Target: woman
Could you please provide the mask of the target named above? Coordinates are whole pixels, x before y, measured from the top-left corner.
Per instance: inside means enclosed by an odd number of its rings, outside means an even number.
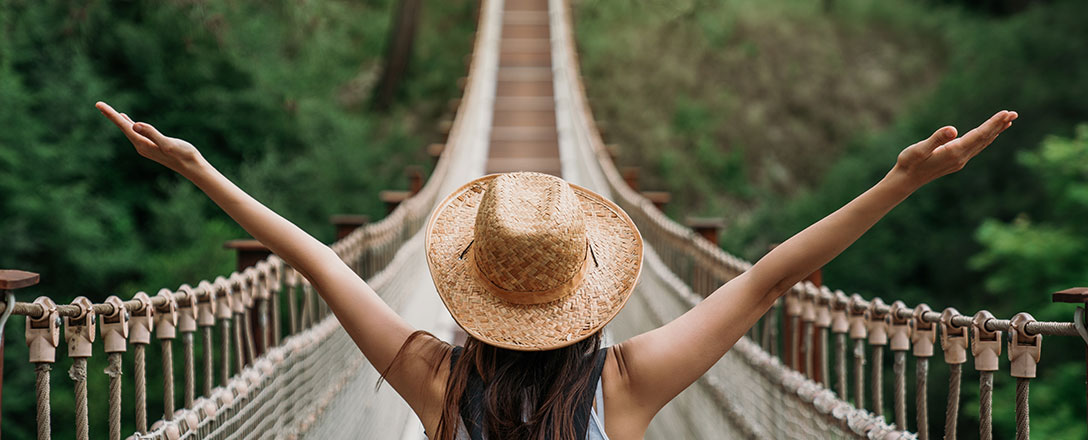
[[[840,209],[779,245],[749,270],[728,282],[697,306],[666,325],[602,350],[599,330],[620,310],[633,288],[641,267],[642,241],[628,217],[610,201],[553,177],[530,173],[489,176],[470,182],[440,204],[428,225],[426,251],[432,275],[446,307],[470,336],[464,347],[452,347],[408,325],[330,249],[243,192],[209,164],[189,142],[164,136],[149,124],[136,122],[101,102],[95,106],[121,129],[139,153],[188,178],[251,234],[307,278],[319,292],[362,352],[418,415],[428,434],[437,439],[639,439],[658,410],[706,372],[790,287],[835,257],[906,197],[926,183],[960,169],[1015,121],[1017,113],[1003,110],[960,138],[950,125],[902,151],[895,165],[880,182]]]

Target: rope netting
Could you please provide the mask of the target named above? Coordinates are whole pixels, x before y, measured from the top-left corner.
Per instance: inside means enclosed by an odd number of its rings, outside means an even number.
[[[68,305],[56,305],[46,298],[12,306],[15,313],[27,315],[27,339],[38,376],[38,438],[50,438],[49,387],[72,386],[76,391],[77,437],[87,439],[87,416],[87,403],[108,396],[87,396],[86,381],[111,379],[109,437],[120,438],[120,418],[137,416],[135,438],[173,439],[314,438],[422,438],[422,427],[406,404],[388,386],[376,387],[377,374],[306,281],[274,255],[247,270],[190,286],[93,305],[83,297]],[[944,362],[951,371],[946,438],[955,438],[961,378],[969,347],[984,399],[980,403],[981,437],[991,434],[989,394],[1004,340],[1000,332],[1007,332],[1012,375],[1017,378],[1017,437],[1028,438],[1028,381],[1034,377],[1042,334],[1077,335],[1073,322],[1036,322],[1026,313],[1004,321],[982,311],[970,317],[949,309],[940,314],[923,305],[911,308],[804,284],[797,286],[714,366],[704,377],[666,406],[651,424],[646,438],[903,438],[928,437],[926,413],[926,375],[941,362],[930,362],[939,326]],[[603,145],[583,91],[567,0],[548,0],[557,131],[564,178],[615,200],[636,222],[647,244],[643,276],[631,301],[606,330],[606,341],[620,341],[668,322],[698,304],[705,295],[751,266],[665,216],[647,199],[624,182]],[[333,249],[411,324],[450,341],[455,327],[435,293],[425,261],[420,230],[439,197],[483,173],[494,106],[504,0],[484,0],[481,7],[478,30],[464,96],[437,167],[425,186],[381,221],[360,228],[333,245]],[[98,324],[111,364],[105,375],[85,369]],[[72,366],[69,380],[49,380],[62,326]],[[885,412],[881,361],[886,347],[894,358],[892,412]],[[163,386],[167,401],[161,419],[154,423],[143,398],[147,386]],[[119,374],[136,374],[137,401],[122,404]],[[163,367],[144,365],[144,350],[162,350]],[[136,365],[123,365],[121,355],[132,344]],[[181,350],[182,372],[173,372],[174,349]],[[917,390],[907,389],[905,376],[912,369]],[[908,404],[918,408],[916,420],[906,420]],[[286,307],[287,323],[280,324],[281,307]]]

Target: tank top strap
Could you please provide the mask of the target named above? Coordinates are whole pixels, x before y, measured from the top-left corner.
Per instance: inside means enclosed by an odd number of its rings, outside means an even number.
[[[479,375],[474,372],[467,379],[466,388],[460,402],[460,413],[465,430],[470,440],[485,440],[483,427],[484,417],[483,407],[485,386]],[[575,409],[574,420],[576,431],[576,438],[586,438],[589,426],[593,421],[591,415],[595,398],[600,394],[601,384],[600,380],[607,354],[607,349],[603,348],[598,351],[596,362],[591,371],[588,384]],[[451,370],[463,352],[463,347],[454,347],[451,357]]]

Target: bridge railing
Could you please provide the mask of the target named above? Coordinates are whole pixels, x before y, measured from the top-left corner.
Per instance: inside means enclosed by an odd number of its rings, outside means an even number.
[[[871,438],[893,438],[895,430],[914,431],[920,439],[929,438],[927,390],[928,365],[938,343],[950,373],[944,438],[956,438],[963,364],[971,357],[979,377],[980,437],[988,440],[992,435],[992,403],[993,373],[1003,370],[1016,379],[1016,423],[1018,440],[1029,436],[1028,384],[1036,375],[1043,335],[1079,337],[1078,325],[1071,322],[1038,322],[1029,313],[1018,313],[1010,319],[999,319],[983,309],[967,316],[950,307],[936,312],[925,304],[909,306],[898,300],[888,304],[879,298],[866,299],[805,281],[793,287],[734,350],[762,352],[741,354],[785,389],[815,406],[843,430]],[[642,194],[630,187],[616,168],[596,126],[586,99],[570,28],[569,4],[555,0],[565,25],[568,60],[564,78],[569,90],[557,90],[557,96],[569,98],[576,142],[593,153],[614,199],[633,219],[648,244],[668,269],[687,285],[693,295],[683,298],[690,307],[727,281],[751,267],[750,263],[727,253],[691,229],[670,219]],[[884,349],[893,351],[892,414],[885,415]],[[909,402],[906,376],[908,352],[915,364],[913,402]],[[1062,302],[1085,302],[1085,292],[1075,289],[1054,295]],[[907,406],[915,405],[916,420],[907,420]],[[1067,340],[1071,347],[1081,347],[1084,340]],[[774,367],[768,367],[766,356],[774,356]],[[1004,349],[1009,363],[999,362]],[[885,417],[895,423],[892,427],[884,424]],[[865,365],[871,363],[868,377]]]

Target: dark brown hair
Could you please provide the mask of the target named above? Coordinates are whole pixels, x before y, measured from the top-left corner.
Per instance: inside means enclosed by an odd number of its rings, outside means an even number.
[[[441,418],[431,440],[455,440],[461,423],[461,401],[467,387],[470,375],[477,375],[483,382],[482,418],[485,436],[490,439],[533,440],[577,440],[573,413],[591,386],[590,376],[602,353],[600,331],[587,338],[564,348],[542,351],[515,351],[489,345],[469,336],[459,357],[452,365],[446,387]],[[434,351],[436,369],[447,368],[453,348],[425,331],[417,331],[408,337],[386,371],[393,368],[410,344],[440,343],[443,347]]]

